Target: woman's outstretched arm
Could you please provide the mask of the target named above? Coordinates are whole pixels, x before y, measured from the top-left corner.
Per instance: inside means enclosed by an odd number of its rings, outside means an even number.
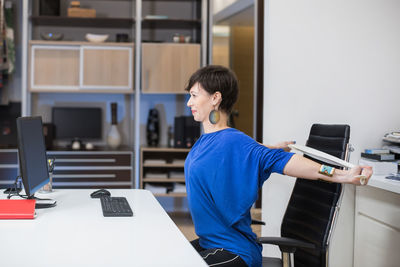
[[[299,155],[293,155],[293,157],[289,160],[284,169],[283,173],[290,176],[308,179],[315,180],[321,179],[326,181],[340,183],[346,183],[351,184],[360,185],[360,175],[365,176],[366,178],[364,185],[368,183],[368,179],[372,176],[372,168],[368,166],[356,166],[348,170],[335,169],[333,174],[331,177],[320,173],[321,164],[315,162]]]

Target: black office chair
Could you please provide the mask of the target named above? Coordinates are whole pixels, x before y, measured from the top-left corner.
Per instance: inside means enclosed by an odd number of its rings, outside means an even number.
[[[318,267],[327,266],[329,241],[334,227],[337,214],[340,205],[343,188],[341,184],[319,181],[303,179],[297,179],[281,225],[281,237],[261,237],[257,239],[261,243],[278,245],[282,253],[282,259],[276,258],[263,258],[263,266],[273,267],[274,266]],[[310,134],[306,145],[345,160],[348,160],[349,154],[349,148],[350,126],[346,125],[330,125],[314,124],[311,128]],[[332,167],[340,168],[337,165]]]

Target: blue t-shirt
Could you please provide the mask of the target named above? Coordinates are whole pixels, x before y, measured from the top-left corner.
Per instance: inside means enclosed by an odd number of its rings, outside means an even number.
[[[243,133],[235,129],[230,128],[202,135],[192,148],[185,161],[185,175],[189,206],[196,232],[200,239],[200,245],[204,248],[222,248],[240,256],[250,266],[261,266],[262,260],[262,246],[256,242],[256,236],[251,229],[250,209],[256,200],[259,189],[272,172],[283,173],[283,169],[294,153],[285,152],[281,149],[270,149],[262,145]]]

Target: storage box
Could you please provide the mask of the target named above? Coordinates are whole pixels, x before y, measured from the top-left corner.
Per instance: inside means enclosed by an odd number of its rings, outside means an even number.
[[[399,172],[398,171],[398,165],[397,161],[389,162],[383,162],[377,161],[361,158],[359,161],[359,165],[364,165],[371,166],[373,169],[373,174],[376,175],[386,175]]]
[[[78,17],[95,18],[96,16],[96,10],[94,9],[76,8],[68,8],[67,15],[69,17]]]

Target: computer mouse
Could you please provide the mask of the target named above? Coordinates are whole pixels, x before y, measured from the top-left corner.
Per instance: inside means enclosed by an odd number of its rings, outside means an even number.
[[[111,194],[108,190],[104,189],[99,189],[101,190],[94,191],[94,192],[90,194],[91,198],[99,198],[103,196],[110,196]]]

